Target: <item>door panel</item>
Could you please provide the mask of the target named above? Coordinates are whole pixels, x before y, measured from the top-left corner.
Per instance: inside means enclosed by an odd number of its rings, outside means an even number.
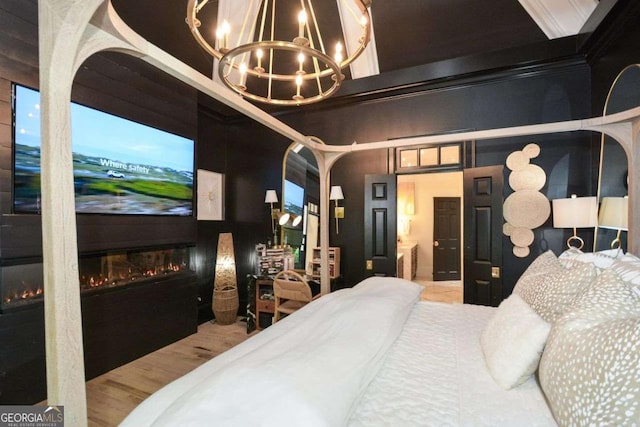
[[[396,276],[396,175],[365,175],[365,210],[364,214],[365,258],[369,262],[367,268],[373,275],[388,276]]]
[[[454,197],[434,197],[434,224],[433,277],[434,281],[453,280],[461,279],[460,263],[460,198]]]
[[[502,221],[503,185],[503,166],[489,166],[464,170],[464,303],[498,306],[502,299]]]

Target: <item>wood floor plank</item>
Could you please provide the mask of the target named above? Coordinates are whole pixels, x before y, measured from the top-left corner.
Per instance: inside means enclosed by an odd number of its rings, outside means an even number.
[[[93,379],[87,382],[88,426],[103,427],[116,426],[137,406],[150,395],[165,385],[189,372],[217,355],[247,339],[246,323],[239,321],[234,324],[224,326],[209,322],[199,325],[197,333]]]

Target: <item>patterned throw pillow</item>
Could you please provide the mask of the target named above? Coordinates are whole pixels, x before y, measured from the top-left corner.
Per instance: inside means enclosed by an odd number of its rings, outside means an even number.
[[[605,425],[609,426],[640,425],[640,284],[640,260],[633,262],[615,261],[612,267],[603,271],[585,293],[578,297],[570,310],[553,325],[539,367],[540,382],[556,419],[560,425]]]
[[[543,274],[547,274],[550,270],[555,270],[562,266],[555,254],[550,249],[537,257],[529,266],[521,276],[516,285],[516,289],[520,283],[520,282],[525,281],[529,278],[537,276]]]
[[[592,263],[596,268],[597,274],[600,274],[601,271],[609,267],[618,259],[623,256],[623,252],[619,249],[605,250],[592,253],[584,253],[580,250],[576,248],[570,248],[562,253],[558,258],[561,264],[566,268],[572,268],[581,263]]]
[[[580,294],[588,287],[596,276],[596,270],[592,263],[580,263],[574,267],[569,269],[564,268],[556,256],[547,252],[536,259],[525,272],[514,288],[514,292],[530,305],[545,321],[552,323],[560,317]],[[533,270],[537,272],[540,265],[544,265],[543,274],[527,274],[531,268],[544,256],[543,261]]]

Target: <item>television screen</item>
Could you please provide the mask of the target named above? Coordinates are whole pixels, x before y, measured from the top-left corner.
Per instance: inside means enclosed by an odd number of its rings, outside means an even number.
[[[193,213],[194,140],[186,138],[71,102],[72,143],[76,213],[171,215],[187,216]],[[39,92],[16,85],[14,111],[14,212],[40,212],[40,133]]]

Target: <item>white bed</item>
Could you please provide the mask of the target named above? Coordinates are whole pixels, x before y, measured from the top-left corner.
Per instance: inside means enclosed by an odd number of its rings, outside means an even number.
[[[494,382],[485,366],[479,336],[496,309],[487,307],[418,302],[421,286],[400,279],[370,278],[351,289],[346,289],[327,295],[165,387],[145,401],[123,421],[123,426],[168,425],[265,426],[422,426],[426,425],[513,426],[536,426],[556,425],[534,376],[513,390],[503,390]]]

